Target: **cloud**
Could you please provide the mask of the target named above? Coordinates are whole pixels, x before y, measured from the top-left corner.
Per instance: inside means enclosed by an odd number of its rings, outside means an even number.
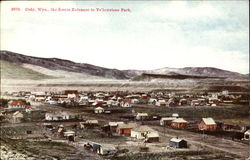
[[[244,73],[247,73],[249,64],[248,58],[249,48],[249,8],[248,1],[223,1],[218,2],[210,1],[149,1],[123,2],[119,1],[111,3],[107,2],[91,1],[79,1],[75,2],[71,1],[55,2],[50,1],[36,2],[14,2],[8,1],[1,4],[1,43],[2,49],[9,50],[24,54],[43,57],[56,57],[68,59],[78,62],[89,63],[106,67],[122,69],[127,69],[131,68],[140,69],[151,69],[165,67],[209,66]],[[57,8],[129,8],[133,11],[129,13],[122,13],[104,12],[100,13],[78,12],[47,12],[43,13],[37,12],[16,12],[10,11],[11,7],[19,7],[23,9],[32,7]]]

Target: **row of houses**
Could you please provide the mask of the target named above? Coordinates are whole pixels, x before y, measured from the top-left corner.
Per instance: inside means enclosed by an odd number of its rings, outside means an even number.
[[[170,126],[174,128],[185,129],[187,126],[189,122],[183,118],[179,118],[176,114],[175,116],[169,117],[162,117],[160,121],[160,125],[165,126]],[[209,117],[207,118],[202,118],[200,122],[197,125],[199,130],[216,130],[217,125],[216,124],[216,123],[213,118]]]
[[[237,102],[243,101],[247,98],[240,95],[230,95],[227,90],[221,93],[205,94],[196,95],[198,94],[184,94],[157,92],[136,93],[120,92],[98,92],[94,93],[90,92],[86,93],[87,92],[80,92],[77,90],[66,90],[62,92],[20,92],[18,95],[26,98],[27,100],[44,102],[52,105],[56,105],[60,104],[72,106],[110,106],[108,107],[115,106],[128,107],[132,107],[137,104],[147,104],[159,106],[168,106],[170,107],[184,105],[201,106],[208,105],[215,106],[220,103]]]

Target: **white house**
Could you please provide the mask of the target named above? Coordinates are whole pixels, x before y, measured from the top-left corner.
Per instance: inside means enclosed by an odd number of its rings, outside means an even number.
[[[51,121],[66,120],[70,119],[70,117],[68,113],[64,112],[56,112],[52,113],[46,113],[45,116],[45,120]]]
[[[131,103],[134,104],[138,104],[139,102],[139,100],[135,98],[131,100]]]
[[[8,104],[8,108],[11,109],[23,109],[27,106],[26,105],[24,102],[20,101],[10,101]]]
[[[155,105],[157,101],[158,100],[154,98],[150,98],[148,101],[148,105],[149,104]]]
[[[179,114],[178,113],[174,113],[173,112],[172,117],[178,118],[179,116]]]
[[[98,126],[98,120],[87,120],[84,122],[80,122],[80,127],[81,129],[86,128],[92,128],[96,126]]]
[[[112,127],[116,127],[120,124],[124,124],[124,122],[120,121],[118,122],[109,122],[109,126]]]
[[[21,112],[17,111],[12,115],[12,120],[11,118],[12,122],[13,123],[20,123],[24,116]]]
[[[67,94],[67,98],[71,99],[76,98],[76,94],[72,93],[71,94]]]
[[[49,99],[48,104],[53,105],[57,105],[58,103],[58,101],[54,100],[50,100]]]
[[[141,140],[150,140],[152,142],[159,141],[159,133],[153,129],[145,125],[145,126],[143,125],[138,127],[132,128],[131,133],[131,137]]]
[[[118,102],[114,100],[111,99],[106,102],[106,103],[109,107],[114,106],[118,106],[119,102]]]
[[[132,107],[132,101],[130,99],[126,99],[124,100],[120,103],[121,107]]]
[[[98,107],[94,109],[94,112],[98,114],[103,113],[104,113],[104,108],[100,107]]]
[[[162,117],[160,121],[160,125],[164,126],[165,125],[170,125],[172,121],[176,119],[176,117]]]
[[[134,118],[137,120],[143,120],[147,118],[148,117],[148,113],[137,113],[136,117]]]
[[[247,130],[244,134],[244,140],[250,140],[250,130]]]
[[[158,106],[166,106],[167,103],[166,102],[164,99],[161,99],[157,101],[156,104]]]

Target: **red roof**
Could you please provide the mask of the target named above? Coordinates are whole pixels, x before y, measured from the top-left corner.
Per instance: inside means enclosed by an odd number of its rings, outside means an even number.
[[[24,102],[20,101],[13,101],[8,104],[10,105],[26,105]]]
[[[123,99],[123,103],[131,104],[133,102],[129,99],[125,99],[124,101]]]
[[[78,94],[78,90],[66,90],[65,89],[64,94],[68,95],[66,94]]]

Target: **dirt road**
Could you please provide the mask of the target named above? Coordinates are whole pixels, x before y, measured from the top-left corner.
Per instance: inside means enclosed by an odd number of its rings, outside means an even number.
[[[186,139],[187,141],[191,143],[196,144],[213,149],[218,150],[232,154],[236,155],[243,158],[246,158],[250,156],[250,145],[237,142],[230,140],[219,138],[212,136],[207,135],[203,135],[196,133],[190,132],[183,130],[178,130],[170,129],[168,128],[164,131],[163,127],[157,126],[150,126],[159,132],[160,136],[173,137],[177,137]]]

